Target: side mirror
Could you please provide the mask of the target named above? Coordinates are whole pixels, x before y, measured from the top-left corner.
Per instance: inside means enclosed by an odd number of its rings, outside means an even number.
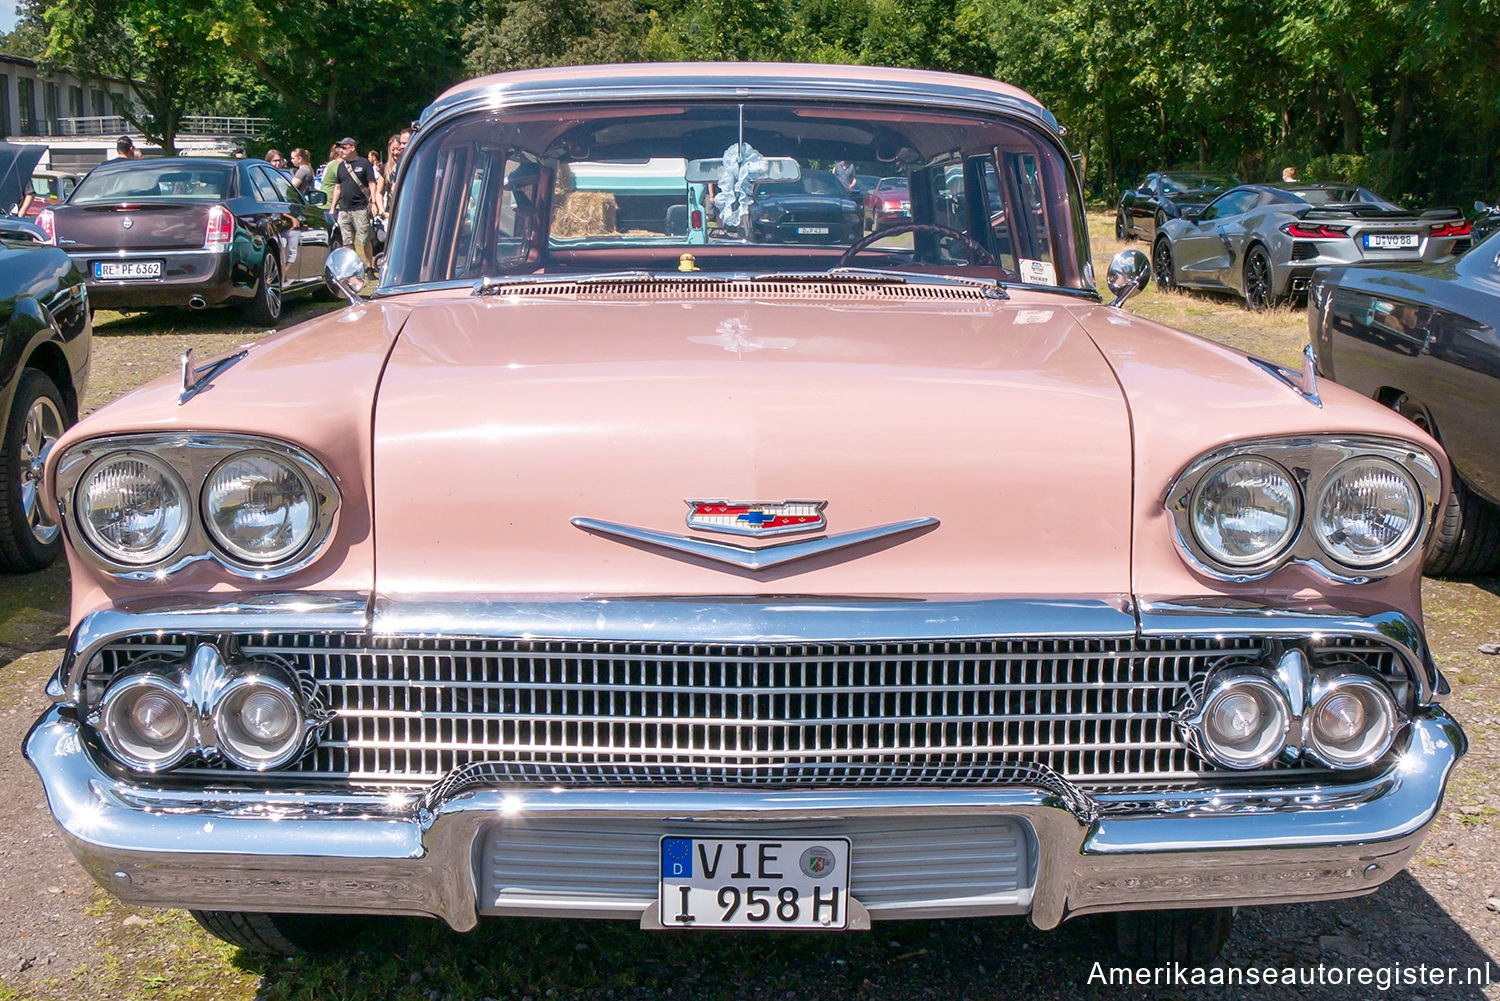
[[[347,247],[340,247],[331,252],[326,259],[324,271],[324,281],[331,289],[347,298],[351,305],[357,305],[361,300],[360,292],[363,284],[364,262],[354,250]]]
[[[1181,211],[1181,217],[1190,222],[1196,222],[1202,219],[1207,209],[1190,208],[1186,208]]]
[[[308,204],[318,206],[326,205],[328,198],[327,193],[319,189],[315,189],[303,197]]]
[[[1117,308],[1122,306],[1129,298],[1145,289],[1151,277],[1150,262],[1145,253],[1135,249],[1127,249],[1116,254],[1109,265],[1106,282],[1111,293],[1116,297],[1109,304]]]

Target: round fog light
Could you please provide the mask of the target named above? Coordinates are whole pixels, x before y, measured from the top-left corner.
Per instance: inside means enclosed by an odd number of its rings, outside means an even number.
[[[240,767],[255,770],[273,769],[289,762],[302,752],[305,716],[298,693],[280,681],[263,675],[253,674],[241,677],[228,685],[213,713],[220,751],[227,760]]]
[[[1397,719],[1397,710],[1391,694],[1379,681],[1360,675],[1349,674],[1319,682],[1312,709],[1305,723],[1305,744],[1310,754],[1321,763],[1334,768],[1359,768],[1374,763],[1388,752],[1394,741]]]
[[[1205,750],[1218,764],[1237,769],[1251,769],[1266,765],[1282,751],[1290,724],[1290,710],[1282,693],[1268,679],[1242,674],[1223,678],[1213,685],[1201,715],[1200,731]]]
[[[159,771],[175,766],[186,754],[192,739],[192,728],[187,708],[181,696],[169,680],[153,675],[137,675],[118,680],[107,690],[100,706],[98,727],[101,738],[111,754],[136,770]]]

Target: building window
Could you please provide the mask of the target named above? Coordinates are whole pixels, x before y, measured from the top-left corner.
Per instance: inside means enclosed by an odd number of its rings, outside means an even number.
[[[94,117],[102,117],[108,115],[104,90],[99,89],[91,90],[92,113]]]
[[[19,135],[30,136],[36,135],[35,80],[29,77],[19,77],[17,81],[18,113]]]
[[[9,114],[9,85],[10,79],[7,74],[0,74],[0,135],[8,136],[12,132]]]
[[[44,135],[55,135],[59,133],[58,121],[59,115],[59,92],[57,84],[53,82],[44,82]]]
[[[83,90],[81,86],[73,85],[69,85],[69,113],[71,117],[84,117],[85,115]]]

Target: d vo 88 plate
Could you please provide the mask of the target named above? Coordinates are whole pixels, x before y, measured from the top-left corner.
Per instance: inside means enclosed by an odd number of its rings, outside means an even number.
[[[660,842],[659,922],[665,928],[803,929],[842,930],[849,925],[850,903],[848,891],[850,843],[847,838],[744,838],[738,839],[704,838],[667,835]]]

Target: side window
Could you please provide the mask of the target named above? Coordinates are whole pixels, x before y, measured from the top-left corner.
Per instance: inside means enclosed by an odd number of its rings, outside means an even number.
[[[980,169],[984,183],[986,199],[986,212],[991,239],[991,248],[999,265],[1008,272],[1017,273],[1017,261],[1006,203],[997,167],[994,160],[987,157],[981,162]]]
[[[284,200],[271,178],[268,169],[256,166],[248,171],[256,198],[263,202],[278,202]]]
[[[969,212],[965,186],[963,160],[956,158],[931,168],[927,175],[932,186],[931,199],[934,224],[962,232],[969,232]],[[968,260],[967,248],[956,240],[939,238],[936,242],[936,263],[960,263]]]
[[[279,196],[280,201],[295,204],[303,203],[304,199],[286,175],[274,169],[266,172]]]

